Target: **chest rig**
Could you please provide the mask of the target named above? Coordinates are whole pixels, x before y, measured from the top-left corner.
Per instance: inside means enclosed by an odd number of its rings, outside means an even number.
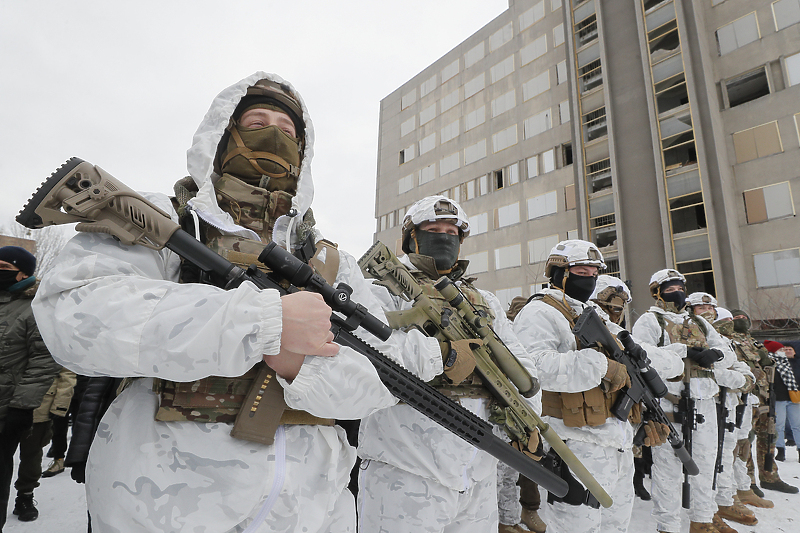
[[[542,414],[561,419],[567,427],[592,427],[605,424],[609,417],[616,417],[611,411],[621,391],[607,392],[597,386],[586,391],[570,393],[549,391],[542,389]],[[548,294],[533,296],[533,299],[541,301],[551,306],[561,313],[568,321],[572,330],[579,316],[567,303]],[[641,404],[637,404],[631,409],[628,419],[633,424],[641,422]],[[584,348],[576,337],[577,350]]]
[[[155,420],[169,422],[234,423],[231,434],[234,438],[272,445],[276,428],[281,424],[334,425],[334,420],[318,418],[306,412],[288,408],[284,400],[283,390],[272,369],[261,361],[240,377],[211,376],[190,382],[177,382],[154,378],[153,389],[159,396],[159,407],[155,415]],[[291,208],[291,197],[281,191],[271,192],[248,185],[232,177],[224,176],[216,183],[218,204],[232,215],[236,223],[255,231],[269,243],[276,219]],[[191,188],[195,183],[182,180],[176,184],[176,208],[181,216],[181,226],[192,234],[197,234],[205,245],[232,263],[245,269],[253,263],[265,272],[269,270],[256,259],[265,246],[264,242],[223,234],[215,228],[201,221],[197,229],[194,220],[186,211],[186,202],[193,196]],[[308,262],[329,283],[334,282],[339,266],[339,252],[331,242],[319,241],[316,255]],[[199,269],[187,261],[182,260],[180,282],[193,283],[206,281]]]
[[[442,347],[442,354],[444,362],[445,372],[428,383],[443,394],[453,399],[464,398],[491,398],[491,394],[484,386],[478,374],[474,372],[475,364],[469,344],[474,340],[466,339],[448,344],[443,336],[437,333],[433,336],[439,340]],[[468,281],[463,280],[458,286],[464,297],[478,313],[486,317],[490,324],[494,321],[495,317],[492,310],[478,290]],[[458,312],[434,286],[434,282],[426,275],[419,271],[412,271],[424,294],[445,310],[451,310],[454,314]],[[391,313],[386,313],[391,327]],[[421,330],[425,331],[424,324],[418,324]]]
[[[738,360],[746,363],[750,369],[756,375],[755,392],[759,398],[763,400],[762,406],[768,403],[769,391],[770,384],[769,377],[772,373],[773,369],[772,365],[764,367],[764,363],[770,363],[772,362],[765,347],[746,333],[734,332],[729,337],[734,348]]]
[[[660,336],[658,346],[663,346],[664,333],[666,333],[671,343],[677,343],[686,345],[688,347],[708,349],[706,326],[695,316],[690,314],[685,317],[682,323],[676,323],[665,319],[661,313],[654,313],[662,332]],[[701,367],[695,361],[689,361],[690,374],[690,378],[714,378],[713,370]]]

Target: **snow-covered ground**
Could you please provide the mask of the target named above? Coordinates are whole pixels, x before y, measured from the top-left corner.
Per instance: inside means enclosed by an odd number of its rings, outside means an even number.
[[[12,488],[7,521],[4,531],[10,533],[81,533],[86,531],[86,505],[84,487],[72,481],[68,469],[63,473],[51,478],[41,480],[41,486],[34,492],[40,514],[38,520],[31,522],[21,522],[11,514],[15,492]],[[733,523],[730,524],[741,533],[796,533],[800,527],[800,493],[792,495],[765,490],[765,496],[776,504],[773,509],[763,509],[753,508],[760,523],[754,526],[745,526]],[[632,521],[629,529],[630,533],[656,533],[655,521],[649,516],[653,504],[636,499]],[[786,462],[778,462],[781,478],[790,484],[800,487],[800,464],[796,448],[788,448],[786,452]],[[682,533],[688,532],[689,524],[684,512]],[[44,468],[49,464],[50,459],[44,458]],[[548,533],[558,533],[549,530]]]

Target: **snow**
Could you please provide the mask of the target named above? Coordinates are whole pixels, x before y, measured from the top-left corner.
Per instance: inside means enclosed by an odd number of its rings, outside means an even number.
[[[31,522],[21,522],[12,514],[15,492],[12,486],[7,522],[4,531],[8,533],[80,533],[86,531],[87,522],[84,486],[73,481],[67,468],[64,473],[41,480],[41,486],[34,492],[40,514],[38,520]],[[791,495],[772,491],[764,491],[766,498],[774,502],[775,507],[771,509],[752,508],[760,522],[754,526],[746,526],[730,523],[739,533],[781,533],[796,532],[800,526],[800,493]],[[652,533],[656,531],[655,522],[650,515],[652,503],[636,499],[631,524],[629,529],[630,533]],[[781,478],[789,484],[800,487],[800,464],[796,448],[786,448],[786,462],[777,462]],[[684,511],[682,533],[688,532],[689,523]],[[43,469],[49,465],[50,459],[44,458]],[[547,533],[558,533],[549,529]]]

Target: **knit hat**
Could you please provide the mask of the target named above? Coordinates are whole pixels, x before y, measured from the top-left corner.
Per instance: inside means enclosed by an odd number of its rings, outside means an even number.
[[[784,345],[776,341],[770,340],[766,340],[763,344],[766,349],[771,353],[775,353],[779,350],[784,347]]]
[[[4,247],[0,247],[0,261],[4,261],[17,267],[22,272],[28,276],[33,276],[36,266],[36,257],[22,247],[14,246],[6,246]]]

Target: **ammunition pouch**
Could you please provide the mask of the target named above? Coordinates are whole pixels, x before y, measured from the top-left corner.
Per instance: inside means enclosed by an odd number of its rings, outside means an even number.
[[[542,415],[562,419],[566,427],[582,427],[586,426],[593,427],[606,423],[607,419],[615,416],[612,411],[620,392],[605,393],[598,386],[586,391],[573,393],[555,392],[542,390]],[[631,410],[628,420],[635,424],[641,422],[641,406],[637,403]]]

